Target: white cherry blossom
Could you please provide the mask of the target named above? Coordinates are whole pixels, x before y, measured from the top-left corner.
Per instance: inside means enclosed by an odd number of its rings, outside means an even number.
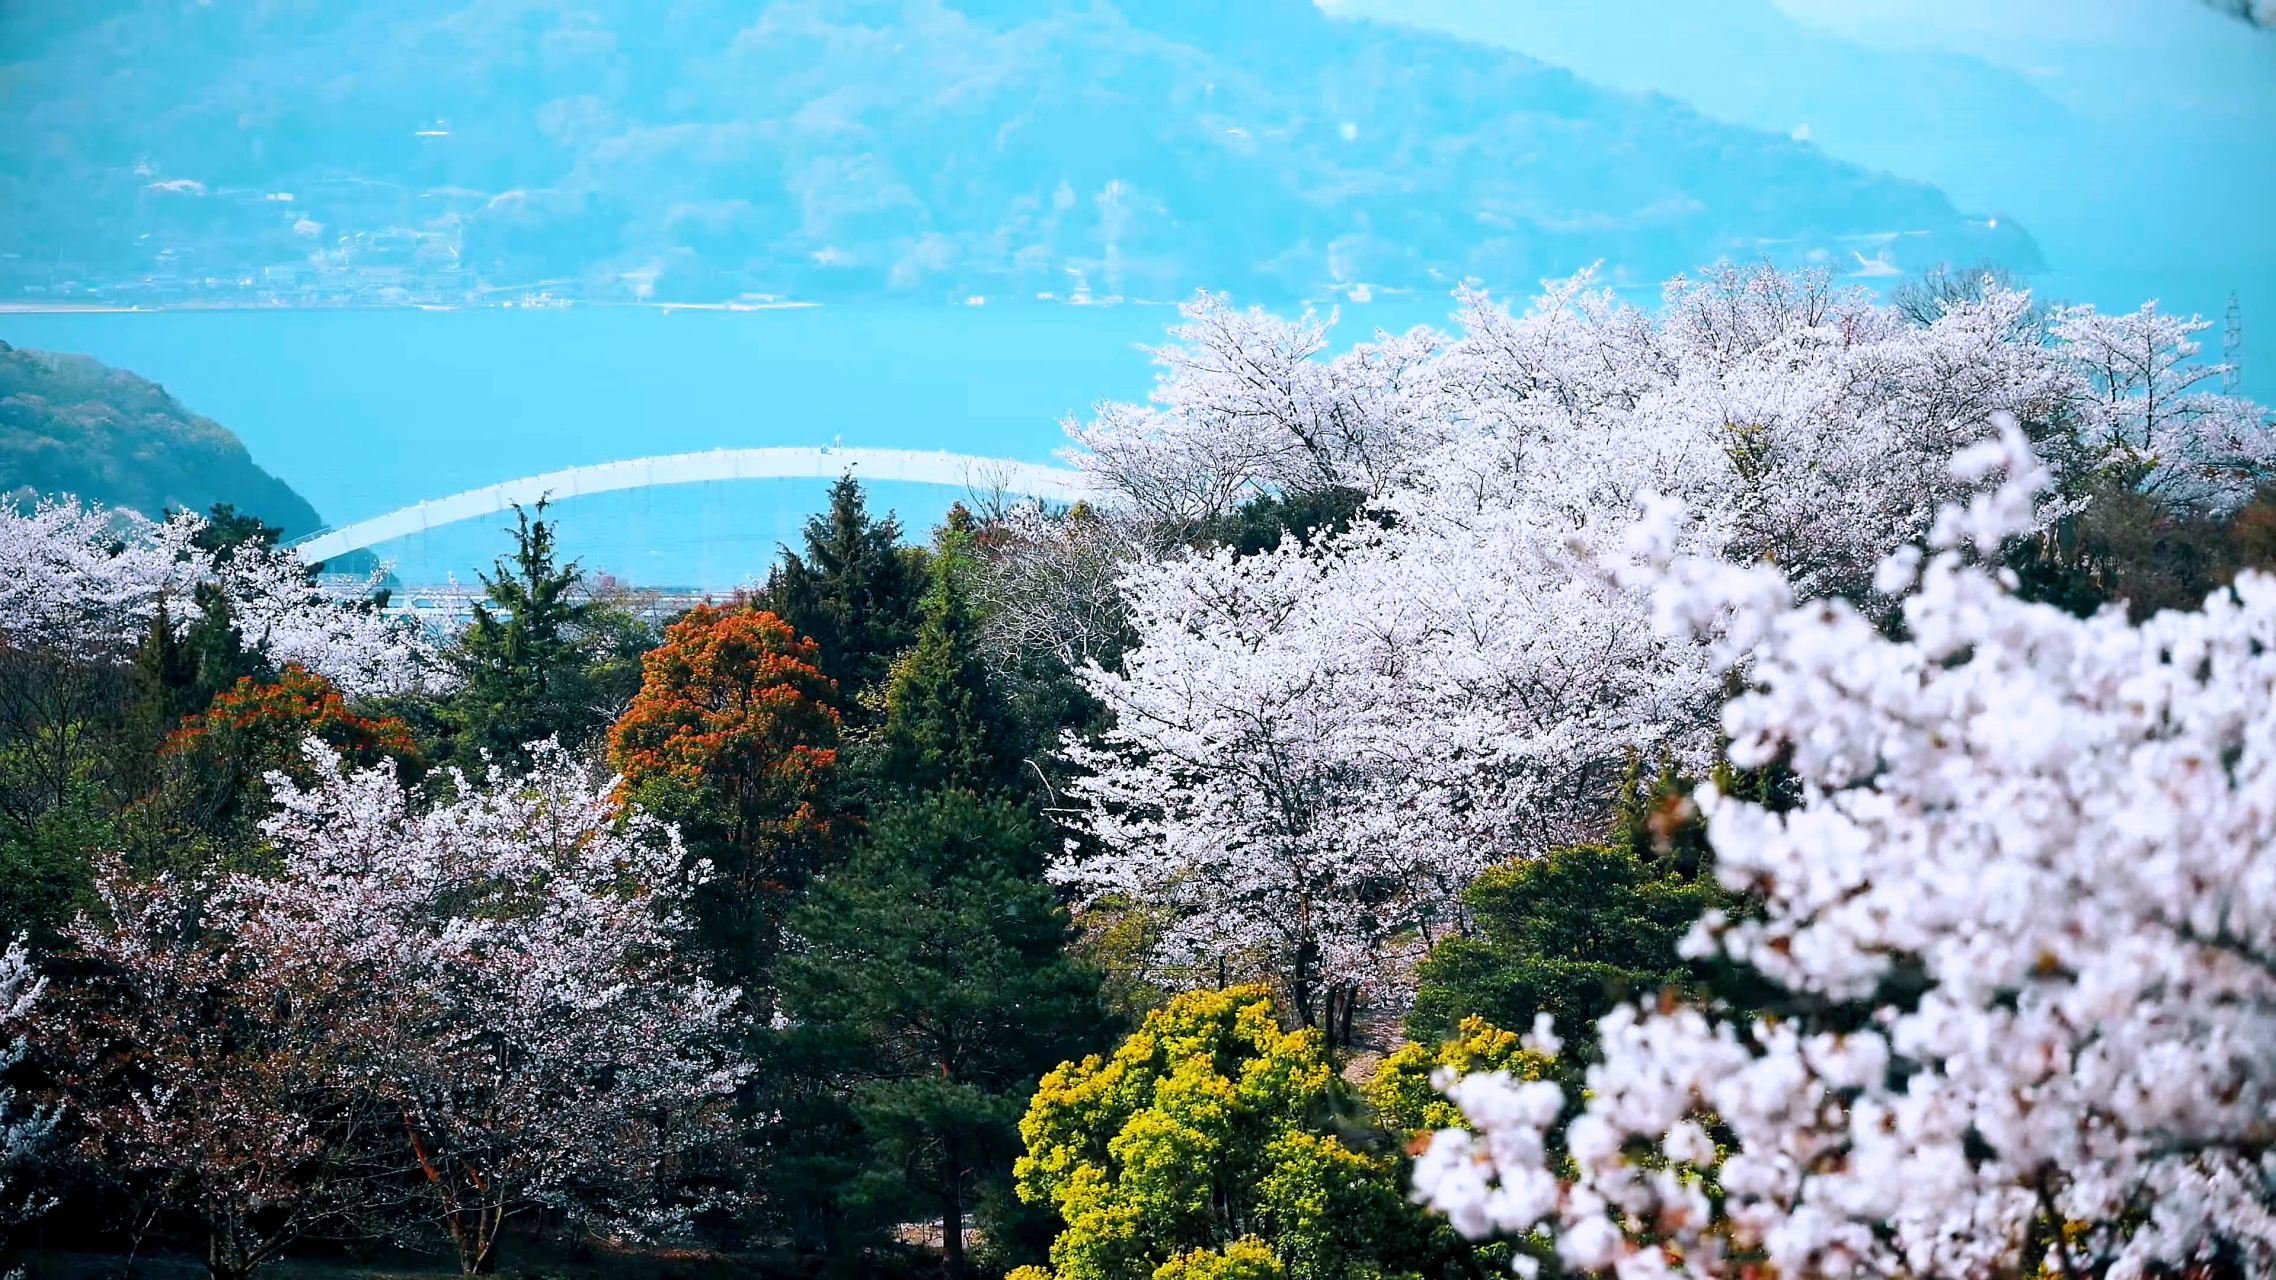
[[[1800,600],[1774,568],[1701,561],[1682,554],[1677,504],[1655,501],[1636,543],[1664,625],[1685,635],[1706,627],[1720,660],[1743,664],[1750,688],[1724,708],[1734,759],[1759,764],[1783,749],[1808,789],[1803,807],[1783,815],[1702,791],[1721,878],[1763,896],[1760,918],[1701,920],[1686,948],[1744,961],[1794,994],[1797,1016],[1743,1020],[1693,1008],[1624,1008],[1605,1018],[1580,1115],[1561,1130],[1542,1086],[1486,1077],[1444,1082],[1476,1132],[1442,1131],[1416,1166],[1415,1191],[1469,1234],[1543,1238],[1567,1266],[1625,1276],[1737,1273],[1765,1260],[1781,1275],[2000,1275],[2030,1269],[2120,1277],[2227,1261],[2254,1275],[2276,1265],[2270,1137],[2276,1099],[2276,578],[2248,572],[2195,613],[2163,613],[2135,627],[2115,608],[2088,620],[2018,599],[1975,559],[2030,522],[2045,475],[2011,421],[2003,439],[1954,460],[1962,475],[2004,470],[2007,482],[1939,515],[1928,556],[1891,557],[1883,582],[1902,595],[1906,639],[1890,640],[1845,602]],[[1565,1178],[1547,1155],[1559,1136],[1573,1166]]]
[[[352,697],[443,688],[448,677],[417,624],[372,608],[368,590],[350,599],[330,594],[312,581],[302,560],[286,549],[242,546],[223,563],[193,543],[205,522],[185,513],[155,523],[131,511],[81,505],[69,499],[42,502],[28,512],[0,505],[0,640],[101,661],[119,661],[135,647],[163,606],[177,624],[197,617],[196,585],[211,582],[225,593],[244,640],[279,666],[292,662],[323,675]]]
[[[688,864],[674,830],[619,807],[614,785],[553,743],[533,744],[530,772],[511,776],[495,766],[480,783],[453,773],[445,800],[422,807],[398,785],[391,766],[343,772],[329,749],[310,741],[318,782],[306,791],[273,774],[280,809],[264,826],[284,861],[281,875],[236,880],[231,930],[256,949],[355,974],[368,991],[390,993],[341,1032],[343,1058],[399,1121],[413,1171],[472,1273],[486,1265],[506,1217],[548,1205],[612,1230],[658,1231],[701,1206],[674,1192],[677,1163],[724,1137],[725,1103],[747,1069],[736,1055],[739,994],[711,986],[677,956],[686,894],[708,871]]]
[[[2185,424],[2199,445],[2220,436],[2226,485],[2270,474],[2267,414],[2242,400],[2169,412],[2169,386],[2196,375],[2156,361],[2151,391],[2096,370],[2088,313],[2072,310],[2050,335],[2025,293],[1990,284],[1923,327],[1822,275],[1761,268],[1724,267],[1669,283],[1656,315],[1622,302],[1583,273],[1518,310],[1462,292],[1459,337],[1418,330],[1325,359],[1322,325],[1234,311],[1208,297],[1188,308],[1150,406],[1104,406],[1069,455],[1129,510],[1182,537],[1249,497],[1341,485],[1368,496],[1355,528],[1251,556],[1124,537],[1121,614],[1136,641],[1113,669],[1093,665],[1083,677],[1115,718],[1103,741],[1071,744],[1080,817],[1094,839],[1060,859],[1052,874],[1087,901],[1141,901],[1167,910],[1162,950],[1186,964],[1263,951],[1291,982],[1398,992],[1405,963],[1457,918],[1459,890],[1479,867],[1584,835],[1616,775],[1639,757],[1702,764],[1717,742],[1718,661],[1690,634],[1655,631],[1647,588],[1605,575],[1643,490],[1666,495],[1695,513],[1681,533],[1685,554],[1730,566],[1766,562],[1794,596],[1890,601],[1883,558],[1930,535],[1939,508],[1981,494],[1984,484],[1949,467],[2003,413],[2021,421],[2065,483],[2027,503],[2027,523],[2060,515],[2109,458],[2111,433],[2148,413],[2167,457]],[[2147,340],[2171,356],[2191,325],[2151,311]],[[1760,592],[1753,576],[1723,588]]]

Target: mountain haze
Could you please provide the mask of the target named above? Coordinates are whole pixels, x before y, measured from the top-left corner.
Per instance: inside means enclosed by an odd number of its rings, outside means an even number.
[[[2276,183],[2276,32],[2257,32],[2202,5],[2158,0],[2080,6],[2033,0],[1967,5],[1957,0],[1716,0],[1623,0],[1618,5],[1501,0],[1323,0],[1337,15],[1392,21],[1522,52],[1614,88],[1671,95],[1714,119],[1805,137],[1839,159],[1928,181],[1968,208],[2022,220],[2058,271],[2211,268],[2224,273],[2273,261],[2264,211]]]
[[[1715,119],[1806,137],[1835,156],[1944,185],[1964,200],[1996,188],[1986,171],[2060,142],[2080,126],[2065,107],[2022,75],[1961,54],[1929,49],[1885,50],[1869,48],[1801,24],[1768,0],[1626,0],[1616,5],[1483,3],[1478,0],[1331,0],[1330,13],[1396,22],[1507,48],[1560,65],[1615,89],[1669,94]],[[1986,213],[2015,212],[1996,203],[1981,206]]]
[[[0,7],[0,294],[37,297],[96,289],[128,300],[443,301],[526,292],[695,302],[750,297],[1179,296],[1204,286],[1260,297],[1306,296],[1357,285],[1439,289],[1466,277],[1513,289],[1605,259],[1616,278],[1645,282],[1723,255],[1810,259],[1882,274],[1938,260],[1995,256],[2028,270],[2037,250],[2014,222],[1965,217],[1935,188],[1838,162],[1789,136],[1709,121],[1673,100],[1600,88],[1531,57],[1443,36],[1326,15],[1304,1],[873,0],[838,4],[487,0],[201,4],[188,0],[98,0],[82,7]]]

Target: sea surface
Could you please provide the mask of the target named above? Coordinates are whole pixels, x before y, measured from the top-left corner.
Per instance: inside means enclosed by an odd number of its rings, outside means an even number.
[[[1166,305],[995,305],[980,307],[853,305],[746,311],[609,306],[550,309],[234,310],[0,314],[0,339],[19,346],[86,353],[160,382],[188,407],[234,430],[260,464],[304,494],[330,524],[348,524],[429,498],[586,463],[716,448],[822,444],[927,449],[1046,462],[1065,441],[1060,422],[1106,399],[1143,399],[1156,371],[1142,345],[1161,342],[1177,314]],[[642,585],[724,589],[755,580],[821,501],[825,481],[748,480],[592,495],[556,504],[565,549],[592,569]],[[2276,272],[2228,280],[2047,277],[2036,283],[2047,295],[2129,309],[2149,295],[2217,322],[2203,337],[2210,358],[2221,350],[2220,314],[2233,288],[2246,317],[2245,390],[2268,402],[2276,394]],[[468,582],[504,548],[503,518],[436,529],[374,548],[407,584]],[[1452,298],[1406,295],[1338,305],[1334,342],[1345,346],[1380,329],[1446,323]],[[872,503],[898,512],[910,536],[919,537],[965,494],[935,485],[878,483]]]

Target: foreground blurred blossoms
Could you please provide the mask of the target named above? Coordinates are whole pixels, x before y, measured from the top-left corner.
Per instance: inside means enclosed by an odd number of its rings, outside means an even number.
[[[2162,613],[2135,627],[2116,609],[2085,620],[2011,595],[2012,578],[1982,567],[2005,536],[2028,529],[2045,474],[2010,419],[2001,437],[1954,458],[1961,480],[2005,470],[2005,484],[1938,515],[1926,555],[1903,549],[1881,563],[1877,587],[1901,600],[1903,640],[1889,639],[1844,601],[1798,603],[1778,570],[1677,556],[1681,508],[1650,498],[1625,578],[1652,586],[1661,629],[1705,638],[1718,661],[1750,684],[1723,712],[1734,762],[1754,766],[1784,755],[1805,786],[1803,804],[1784,815],[1701,791],[1723,883],[1761,895],[1759,919],[1702,918],[1686,949],[1746,964],[1790,993],[1779,1014],[1743,1021],[1675,1003],[1618,1009],[1600,1023],[1602,1054],[1572,1119],[1560,1086],[1493,1074],[1441,1080],[1473,1130],[1440,1130],[1416,1166],[1414,1192],[1470,1236],[1515,1238],[1523,1273],[1552,1253],[1565,1267],[1624,1276],[1739,1273],[1766,1262],[1782,1275],[2060,1273],[2117,1276],[2218,1263],[2260,1275],[2276,1264],[2271,1118],[2276,1118],[2276,859],[2276,579],[2248,572],[2195,613]]]

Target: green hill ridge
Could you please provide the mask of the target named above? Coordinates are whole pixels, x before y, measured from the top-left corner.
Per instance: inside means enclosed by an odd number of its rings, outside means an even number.
[[[290,487],[258,466],[235,434],[213,420],[190,411],[158,384],[88,356],[17,348],[0,341],[0,489],[12,502],[65,494],[158,517],[166,510],[208,511],[221,502],[280,527],[288,538],[314,531],[323,523],[313,507]]]

